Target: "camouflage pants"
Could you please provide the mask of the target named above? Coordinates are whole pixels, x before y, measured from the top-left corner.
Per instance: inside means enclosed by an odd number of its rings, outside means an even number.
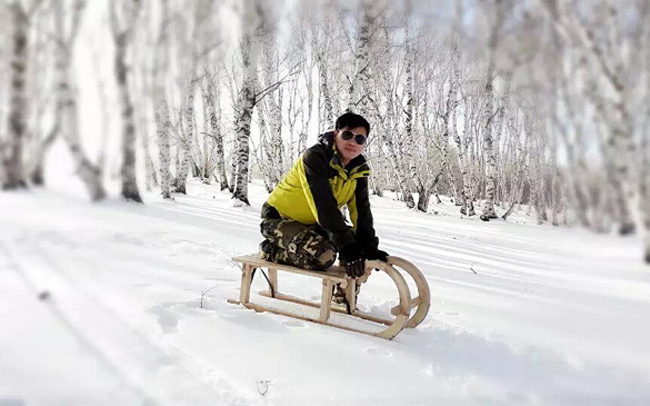
[[[262,214],[263,219],[260,227],[262,235],[266,238],[260,245],[261,254],[266,260],[291,265],[310,270],[324,270],[333,265],[337,256],[337,250],[327,236],[327,232],[318,225],[306,225],[293,220],[281,218],[275,209],[265,204]],[[333,287],[333,302],[341,304],[345,303],[345,291],[336,283]],[[360,285],[356,284],[356,296],[359,294]]]
[[[334,246],[327,237],[325,232],[317,225],[308,226],[294,220],[286,219],[264,219],[261,224],[261,232],[268,242],[263,242],[261,248],[262,253],[266,259],[299,267],[312,270],[324,270],[332,266],[336,259],[337,254]]]

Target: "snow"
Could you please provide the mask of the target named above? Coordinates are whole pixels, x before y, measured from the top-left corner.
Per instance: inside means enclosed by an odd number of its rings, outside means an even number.
[[[427,277],[433,295],[429,317],[415,330],[406,330],[390,341],[274,315],[258,313],[226,302],[238,297],[240,271],[231,257],[256,251],[259,240],[259,210],[267,195],[259,185],[251,185],[251,207],[235,207],[228,193],[219,192],[217,187],[190,182],[187,194],[166,202],[154,194],[144,194],[146,206],[114,200],[91,205],[80,194],[61,189],[0,193],[0,405],[297,405],[342,404],[367,405],[421,404],[558,405],[650,405],[650,269],[639,261],[639,241],[544,225],[540,227],[523,214],[488,223],[460,217],[449,201],[431,207],[437,214],[412,212],[390,197],[371,198],[382,249],[415,263]],[[362,289],[360,307],[375,314],[386,315],[396,302],[396,290],[388,278],[376,272]],[[312,278],[280,274],[280,291],[309,299],[318,298],[321,282]],[[254,283],[252,301],[269,301],[256,294],[267,283],[259,276]]]

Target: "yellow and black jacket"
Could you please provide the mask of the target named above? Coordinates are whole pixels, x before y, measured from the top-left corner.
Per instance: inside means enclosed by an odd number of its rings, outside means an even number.
[[[361,155],[351,161],[344,167],[335,146],[332,132],[321,134],[318,143],[305,151],[275,188],[267,200],[267,204],[273,207],[284,218],[289,218],[307,225],[318,224],[328,232],[338,249],[355,240],[363,250],[377,249],[378,240],[375,234],[369,200],[368,181],[370,170],[365,158]],[[353,226],[351,231],[340,210],[343,205],[348,207]]]

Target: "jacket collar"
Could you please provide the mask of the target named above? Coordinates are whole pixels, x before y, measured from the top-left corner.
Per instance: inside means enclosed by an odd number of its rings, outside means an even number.
[[[342,163],[341,158],[336,149],[334,141],[334,131],[330,131],[319,135],[318,142],[325,147],[326,151],[332,151],[332,157],[330,161],[330,165],[337,170],[342,175],[344,179],[360,177],[368,177],[370,173],[368,164],[364,156],[360,155],[349,162],[346,168]]]

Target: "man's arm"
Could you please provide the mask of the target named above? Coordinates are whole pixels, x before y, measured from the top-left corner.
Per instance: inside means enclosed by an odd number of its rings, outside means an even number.
[[[311,210],[321,227],[331,233],[333,242],[340,251],[345,246],[355,241],[354,236],[346,224],[340,211],[329,182],[329,177],[330,165],[323,150],[316,148],[310,148],[303,155],[301,161],[302,167],[299,173],[301,184]]]
[[[356,231],[355,235],[357,242],[366,253],[375,252],[378,248],[378,239],[375,232],[373,219],[370,206],[368,187],[368,178],[358,178],[357,184],[353,198],[348,205],[350,212],[350,216]]]

